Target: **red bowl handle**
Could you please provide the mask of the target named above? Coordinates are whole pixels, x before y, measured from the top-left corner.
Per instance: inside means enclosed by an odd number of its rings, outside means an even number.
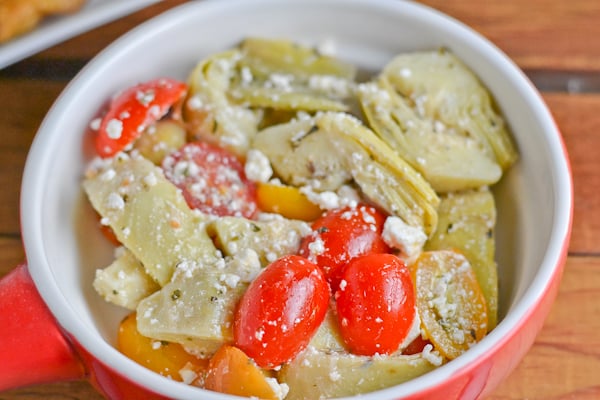
[[[56,321],[39,294],[25,264],[21,264],[0,281],[0,390],[40,383],[82,378],[87,374],[79,358],[62,332]]]

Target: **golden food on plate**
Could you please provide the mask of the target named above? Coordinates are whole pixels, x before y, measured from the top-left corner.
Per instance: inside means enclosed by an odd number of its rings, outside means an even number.
[[[74,12],[80,9],[85,0],[0,0],[0,43],[6,42],[17,36],[32,30],[46,17],[54,15]]]

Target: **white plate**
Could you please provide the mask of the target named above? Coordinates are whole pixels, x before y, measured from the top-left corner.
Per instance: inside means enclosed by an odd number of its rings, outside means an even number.
[[[51,17],[45,20],[34,30],[5,43],[0,45],[0,68],[3,68],[62,41],[128,14],[159,1],[160,0],[88,0],[81,10],[73,14],[57,17]]]

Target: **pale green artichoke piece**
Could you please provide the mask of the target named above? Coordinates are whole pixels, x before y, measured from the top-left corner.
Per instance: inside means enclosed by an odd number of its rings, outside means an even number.
[[[193,135],[201,139],[218,144],[241,157],[245,155],[256,132],[261,117],[254,111],[231,100],[229,94],[232,83],[239,70],[239,64],[242,54],[239,50],[232,50],[213,55],[198,63],[188,79],[189,85],[189,92],[183,110],[183,117]]]
[[[342,352],[346,351],[343,339],[340,332],[336,314],[332,309],[329,309],[324,320],[315,334],[312,338],[309,345],[316,350],[326,352]]]
[[[208,224],[207,229],[209,235],[213,237],[217,246],[225,256],[235,256],[250,249],[255,252],[261,264],[265,266],[284,255],[297,253],[302,239],[311,232],[310,226],[305,221],[291,220],[274,215],[268,220],[251,220],[240,217],[221,217]]]
[[[398,216],[409,225],[422,228],[428,235],[433,231],[437,223],[436,209],[439,199],[427,181],[376,135],[358,120],[348,114],[328,112],[318,114],[312,118],[305,118],[264,129],[258,133],[252,146],[261,151],[269,158],[276,173],[285,183],[297,186],[309,186],[315,191],[334,191],[343,185],[355,181],[365,196],[390,214]]]
[[[441,197],[441,201],[438,211],[438,228],[425,245],[425,250],[434,250],[455,249],[460,251],[470,262],[486,300],[488,316],[488,332],[496,326],[498,317],[498,282],[497,265],[494,258],[495,250],[494,232],[496,221],[496,209],[493,195],[489,189],[483,188],[479,190],[454,193],[450,193]]]
[[[119,248],[115,259],[110,265],[105,268],[97,270],[95,276],[93,283],[94,288],[106,301],[131,310],[135,310],[140,301],[161,288],[146,272],[142,264],[130,251],[125,248]]]
[[[249,277],[255,276],[260,270],[260,264],[256,263],[252,264],[240,263],[234,260],[227,262],[220,260],[211,265],[200,265],[193,263],[180,263],[172,281],[157,292],[141,301],[137,309],[137,326],[140,334],[154,339],[180,343],[189,351],[201,357],[209,357],[223,344],[233,342],[233,324],[235,308],[248,286]]]
[[[244,40],[241,46],[242,51],[246,54],[245,59],[255,73],[264,79],[274,71],[283,71],[307,79],[311,76],[333,76],[349,80],[354,80],[356,73],[356,67],[352,64],[341,61],[334,57],[318,53],[317,49],[309,46],[305,46],[288,40],[252,37]]]
[[[161,169],[148,160],[140,156],[120,154],[116,157],[102,161],[90,168],[83,183],[84,189],[92,205],[102,218],[101,222],[111,227],[117,238],[144,266],[147,273],[162,286],[169,282],[177,264],[186,261],[193,261],[201,263],[213,263],[217,258],[217,251],[205,230],[206,217],[200,213],[190,210],[180,190],[165,177]]]
[[[232,97],[243,104],[253,107],[271,108],[282,110],[305,111],[344,111],[349,108],[345,101],[353,93],[355,70],[354,66],[332,57],[319,54],[314,48],[303,46],[287,40],[276,40],[257,38],[248,38],[240,46],[243,56],[240,61],[240,68],[231,92]]]
[[[517,160],[517,152],[503,119],[495,109],[492,96],[470,69],[450,51],[442,49],[438,51],[427,51],[402,54],[393,59],[384,69],[382,74],[391,84],[397,92],[411,101],[415,110],[422,116],[440,122],[461,134],[476,140],[483,145],[489,156],[494,157],[504,171]]]
[[[283,367],[279,375],[279,381],[289,386],[289,392],[285,400],[334,398],[366,393],[396,385],[415,378],[433,370],[437,367],[426,359],[423,354],[407,355],[375,356],[371,357],[354,355],[342,352],[325,352],[309,347],[291,362]]]
[[[438,193],[471,189],[496,183],[501,178],[502,170],[494,158],[490,158],[479,143],[470,137],[458,134],[454,130],[435,128],[433,121],[419,116],[410,106],[407,101],[392,88],[385,77],[381,77],[375,82],[366,83],[359,86],[358,95],[361,106],[368,122],[374,131],[414,168],[419,171]]]

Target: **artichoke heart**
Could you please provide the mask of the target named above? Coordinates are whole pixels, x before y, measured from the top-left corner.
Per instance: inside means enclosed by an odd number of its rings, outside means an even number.
[[[232,82],[237,73],[239,61],[243,54],[238,50],[231,50],[216,54],[200,62],[195,68],[188,79],[190,88],[183,111],[183,117],[193,135],[201,139],[218,144],[243,158],[258,128],[260,117],[259,113],[241,105],[237,104],[230,99],[229,93]]]
[[[240,62],[240,71],[235,82],[232,86],[231,95],[240,102],[252,107],[260,107],[291,111],[343,111],[348,109],[348,105],[343,101],[352,94],[355,72],[355,67],[334,58],[319,54],[315,49],[297,44],[290,41],[253,38],[244,40],[240,48],[243,56]]]
[[[377,81],[361,84],[358,91],[359,100],[363,111],[374,131],[414,168],[419,171],[438,193],[466,190],[496,183],[502,175],[502,171],[494,158],[490,158],[479,143],[470,137],[458,134],[454,130],[437,128],[433,121],[419,116],[411,107],[407,100],[396,92],[385,77],[380,77]]]
[[[468,67],[449,51],[443,49],[438,51],[427,51],[402,54],[393,59],[383,70],[381,74],[399,94],[410,100],[419,115],[440,123],[462,135],[477,140],[490,158],[494,159],[504,171],[516,161],[517,153],[504,121],[495,108],[492,96]]]
[[[365,196],[391,215],[396,215],[409,225],[421,228],[425,233],[430,234],[434,231],[437,223],[437,207],[440,200],[427,181],[374,133],[357,119],[346,113],[324,112],[312,117],[299,119],[264,129],[257,134],[253,146],[262,152],[269,158],[278,177],[287,184],[298,186],[309,186],[314,190],[319,192],[336,190],[343,185],[354,182],[358,185]]]

